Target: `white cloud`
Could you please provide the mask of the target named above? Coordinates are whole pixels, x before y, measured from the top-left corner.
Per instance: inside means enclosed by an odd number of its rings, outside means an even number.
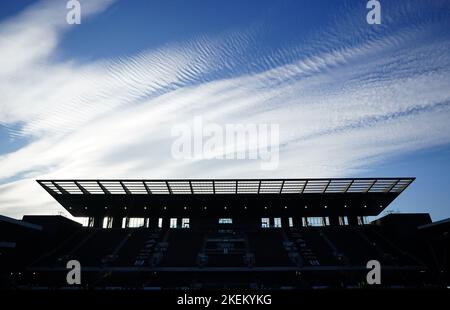
[[[424,41],[433,30],[432,25],[407,28],[386,36],[380,35],[349,47],[329,48],[314,55],[300,57],[289,63],[273,67],[278,62],[275,56],[253,60],[265,70],[243,74],[231,64],[244,62],[239,58],[251,39],[251,33],[227,34],[219,38],[202,38],[140,53],[133,56],[80,65],[74,61],[54,62],[52,56],[67,25],[59,21],[61,10],[52,4],[41,4],[0,25],[0,90],[0,123],[6,126],[21,125],[13,134],[31,138],[31,142],[16,151],[0,156],[0,204],[2,213],[18,217],[23,214],[55,212],[60,210],[45,191],[39,188],[35,178],[102,178],[287,177],[342,176],[360,172],[374,164],[391,156],[450,142],[450,88],[450,72],[449,39]],[[279,169],[271,172],[260,170],[259,162],[244,160],[174,160],[171,156],[171,127],[199,115],[207,121],[218,123],[278,123],[280,127],[281,151]],[[92,15],[105,9],[110,1],[91,6],[86,12]],[[227,67],[230,72],[226,78],[219,75],[213,79],[206,77]],[[290,52],[280,51],[276,54],[282,57]]]

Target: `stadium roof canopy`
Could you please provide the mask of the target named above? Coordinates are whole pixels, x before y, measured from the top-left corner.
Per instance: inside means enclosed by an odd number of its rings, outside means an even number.
[[[228,210],[227,213],[233,213],[244,205],[246,210],[250,209],[259,213],[264,213],[269,207],[274,211],[280,208],[287,209],[306,210],[310,205],[310,210],[306,212],[313,216],[320,216],[327,213],[332,213],[341,208],[349,209],[353,205],[361,208],[362,215],[375,215],[379,213],[407,187],[413,182],[415,178],[331,178],[326,179],[178,179],[160,180],[140,179],[111,179],[97,180],[87,179],[69,180],[38,180],[37,182],[74,216],[85,216],[105,210],[109,212],[123,212],[137,216],[148,215],[149,210],[160,215],[166,212],[172,215],[179,215],[189,208],[192,213],[194,208],[206,210],[207,206],[217,210]],[[317,207],[328,208],[328,204],[335,209],[318,211]],[[260,210],[261,205],[265,208]]]

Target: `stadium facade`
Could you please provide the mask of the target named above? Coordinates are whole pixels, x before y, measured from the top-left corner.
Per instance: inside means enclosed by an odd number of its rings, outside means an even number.
[[[169,288],[215,288],[294,289],[328,287],[366,287],[367,261],[376,260],[381,264],[383,287],[446,287],[449,283],[449,221],[432,223],[429,214],[390,214],[369,223],[366,217],[377,216],[413,182],[415,178],[365,178],[337,179],[201,179],[185,180],[38,180],[39,184],[73,216],[86,219],[85,226],[60,216],[24,216],[22,220],[0,217],[2,273],[2,286],[8,288],[66,288],[67,261],[74,260],[80,261],[83,281],[78,288],[162,289]]]

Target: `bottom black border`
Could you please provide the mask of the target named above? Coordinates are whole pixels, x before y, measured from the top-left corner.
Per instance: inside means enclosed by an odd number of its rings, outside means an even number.
[[[450,289],[431,290],[427,289],[414,290],[402,289],[364,289],[328,290],[304,290],[298,291],[248,290],[204,290],[186,291],[182,290],[164,291],[96,291],[92,290],[54,291],[0,291],[0,297],[3,305],[42,307],[59,307],[57,309],[106,306],[122,306],[127,307],[140,306],[153,306],[160,305],[184,308],[189,305],[179,305],[180,298],[191,297],[210,297],[211,302],[208,308],[251,305],[265,307],[285,305],[305,307],[320,307],[329,305],[334,307],[356,309],[364,309],[368,307],[385,307],[399,305],[403,307],[416,307],[420,305],[436,307],[445,307],[450,301]],[[247,295],[271,296],[265,299],[265,303],[260,303],[264,298],[260,298],[258,303],[248,303],[252,298],[247,298],[246,304],[242,298]],[[236,295],[242,296],[237,298],[227,299],[228,304],[222,305],[223,295],[231,296]],[[196,305],[197,308],[207,308],[203,305]],[[241,299],[241,304],[232,303]],[[258,300],[255,296],[253,300]],[[270,304],[266,303],[270,300]]]

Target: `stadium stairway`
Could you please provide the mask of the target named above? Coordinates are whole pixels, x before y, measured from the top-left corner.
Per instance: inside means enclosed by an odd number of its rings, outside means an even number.
[[[307,227],[299,229],[291,229],[286,232],[289,239],[296,246],[301,257],[302,266],[333,266],[342,264],[342,256],[337,252],[335,247],[321,232],[319,228],[313,227]]]
[[[115,251],[116,251],[116,258],[112,265],[119,267],[129,266],[133,266],[142,248],[146,246],[146,242],[150,239],[155,239],[155,243],[159,237],[159,233],[160,232],[145,228],[132,228],[127,235],[126,240],[123,244],[119,244]]]
[[[292,244],[290,251],[299,254],[299,258],[296,264],[301,267],[307,264],[312,266],[317,265],[321,265],[315,253],[308,245],[302,236],[302,235],[295,231],[290,233],[288,238],[291,240]]]
[[[118,258],[118,254],[121,249],[128,241],[133,234],[134,230],[132,230],[127,233],[126,233],[124,238],[122,240],[116,247],[111,254],[110,254],[106,256],[102,259],[102,265],[104,266],[113,264],[117,259]]]
[[[157,233],[151,233],[147,238],[143,246],[140,250],[136,258],[135,257],[134,265],[137,266],[143,266],[144,264],[148,264],[152,265],[153,261],[152,259],[153,257],[155,246],[156,246],[159,239],[159,234]]]
[[[327,236],[323,230],[324,229],[319,229],[319,234],[320,236],[324,241],[332,250],[333,255],[336,260],[341,265],[350,265],[349,259],[343,252],[339,251],[339,250],[335,245]]]
[[[289,227],[288,232],[283,229],[281,231],[283,238],[284,238],[283,245],[287,253],[289,258],[296,266],[301,267],[305,265],[305,262],[303,258],[300,254],[300,253],[298,246],[300,245],[295,243],[291,240],[290,235],[294,229],[295,228],[290,228]]]

